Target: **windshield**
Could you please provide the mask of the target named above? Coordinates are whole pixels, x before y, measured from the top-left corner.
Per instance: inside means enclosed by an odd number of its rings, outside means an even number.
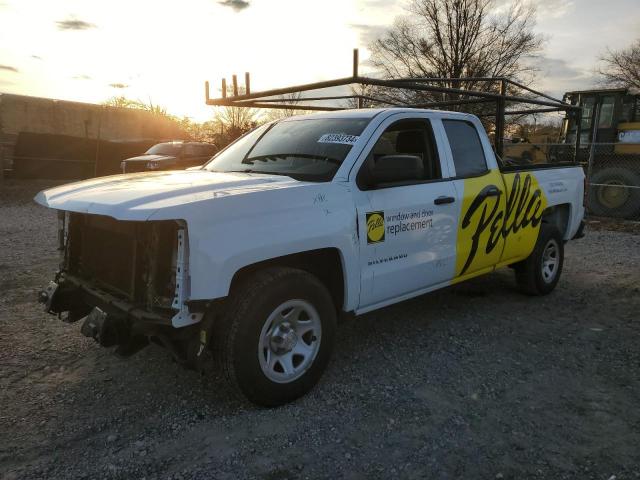
[[[211,160],[205,167],[208,171],[223,172],[242,172],[284,175],[301,180],[318,181],[330,181],[370,120],[354,118],[352,119],[310,119],[286,121],[261,127],[244,136]]]
[[[175,143],[161,143],[153,146],[148,150],[147,150],[146,154],[161,155],[166,155],[175,156],[179,155],[183,145],[182,143]]]

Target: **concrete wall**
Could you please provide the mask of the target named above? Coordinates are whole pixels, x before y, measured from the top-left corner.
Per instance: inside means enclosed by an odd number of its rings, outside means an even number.
[[[169,119],[154,115],[146,111],[51,99],[8,94],[0,94],[0,167],[11,168],[13,149],[17,136],[20,132],[45,133],[75,136],[85,138],[109,140],[166,139],[180,139],[183,135],[178,126]]]

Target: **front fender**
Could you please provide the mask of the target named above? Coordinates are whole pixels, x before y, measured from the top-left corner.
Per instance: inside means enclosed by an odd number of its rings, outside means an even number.
[[[196,211],[182,213],[187,223],[189,243],[190,300],[208,300],[228,296],[233,276],[241,269],[256,263],[292,254],[335,247],[340,253],[345,284],[343,309],[352,310],[357,304],[360,286],[358,244],[355,207],[350,193],[346,187],[333,184],[314,184],[299,188],[276,190],[213,200],[209,205],[201,204]]]

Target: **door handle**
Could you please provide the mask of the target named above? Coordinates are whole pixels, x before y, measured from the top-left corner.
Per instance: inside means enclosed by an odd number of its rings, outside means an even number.
[[[500,196],[502,193],[503,192],[496,187],[492,187],[486,192],[486,196],[489,197],[496,196]]]
[[[435,199],[434,202],[436,205],[447,204],[455,202],[455,198],[451,196],[440,196]]]

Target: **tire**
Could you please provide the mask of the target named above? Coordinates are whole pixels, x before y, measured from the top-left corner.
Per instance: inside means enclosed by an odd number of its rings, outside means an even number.
[[[235,391],[257,405],[272,407],[288,403],[306,394],[319,380],[329,361],[334,342],[336,327],[336,310],[327,288],[314,276],[304,271],[282,267],[275,267],[259,271],[244,279],[232,292],[228,300],[224,316],[216,329],[217,351],[226,379]]]
[[[631,170],[624,168],[607,168],[596,172],[591,176],[588,197],[588,208],[591,213],[598,216],[611,216],[615,217],[628,218],[632,217],[640,212],[640,188],[624,188],[623,185],[640,187],[640,174]]]
[[[564,241],[557,227],[543,222],[540,229],[539,235],[533,251],[527,259],[515,265],[516,280],[519,287],[522,292],[529,295],[545,295],[553,291],[557,284],[561,275],[564,257]]]

